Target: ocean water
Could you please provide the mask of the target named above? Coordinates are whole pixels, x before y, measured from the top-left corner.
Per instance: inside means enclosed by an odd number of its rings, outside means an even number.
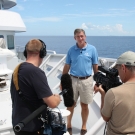
[[[86,39],[86,41],[90,44],[94,45],[96,47],[99,57],[117,58],[119,55],[126,51],[134,51],[135,53],[135,36],[87,36]],[[64,54],[67,53],[68,49],[76,43],[73,36],[15,36],[15,45],[20,46],[25,46],[27,42],[31,39],[35,38],[43,40],[47,46],[47,50],[51,50],[56,51],[56,53]]]

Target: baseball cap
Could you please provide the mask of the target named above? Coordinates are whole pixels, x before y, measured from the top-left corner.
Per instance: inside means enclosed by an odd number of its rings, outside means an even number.
[[[122,64],[131,66],[135,66],[135,52],[129,51],[126,52],[122,54],[117,58],[116,65],[118,64]]]

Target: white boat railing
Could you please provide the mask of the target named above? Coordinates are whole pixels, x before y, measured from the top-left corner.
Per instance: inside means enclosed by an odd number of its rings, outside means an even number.
[[[116,61],[116,59],[110,58],[99,57],[98,60],[99,58],[99,65],[101,65],[100,60],[104,62],[104,63],[107,68],[112,67],[112,66]]]
[[[60,84],[60,78],[62,74],[62,70],[65,63],[65,61],[66,55],[57,55],[57,57],[54,53],[54,55],[51,55],[46,58],[40,67],[42,70],[46,72],[46,75],[51,86],[52,86],[51,89],[53,90],[57,89]],[[50,69],[47,73],[47,68],[50,67]],[[54,62],[54,60],[56,57],[56,62]]]
[[[53,67],[53,68],[50,72],[49,71],[47,75],[48,77],[51,73],[52,72],[57,68],[57,70],[61,70],[60,69],[58,66],[65,61],[66,55]],[[62,71],[61,72],[62,74]]]
[[[25,48],[25,46],[16,46],[15,48],[17,56],[20,60],[25,60],[25,58],[23,54],[23,52]],[[47,54],[56,54],[56,52],[52,50],[47,50]]]
[[[47,54],[56,54],[56,52],[51,50],[47,50]]]

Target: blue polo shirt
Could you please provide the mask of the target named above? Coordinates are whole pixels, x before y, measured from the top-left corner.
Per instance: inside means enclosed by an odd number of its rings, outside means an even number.
[[[72,46],[69,50],[67,54],[66,60],[66,64],[70,65],[70,74],[75,76],[82,77],[88,76],[92,74],[92,65],[94,64],[98,64],[98,54],[96,48],[94,46],[87,43],[85,47],[81,49],[76,45]]]

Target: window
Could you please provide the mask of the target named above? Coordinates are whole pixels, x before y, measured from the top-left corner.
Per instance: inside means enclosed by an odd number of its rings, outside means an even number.
[[[8,49],[14,49],[14,36],[12,35],[7,35],[7,41]]]
[[[6,44],[4,38],[4,36],[2,35],[0,35],[0,48],[4,48],[2,49],[6,48]]]
[[[0,35],[0,38],[4,38],[4,36],[2,35]]]

